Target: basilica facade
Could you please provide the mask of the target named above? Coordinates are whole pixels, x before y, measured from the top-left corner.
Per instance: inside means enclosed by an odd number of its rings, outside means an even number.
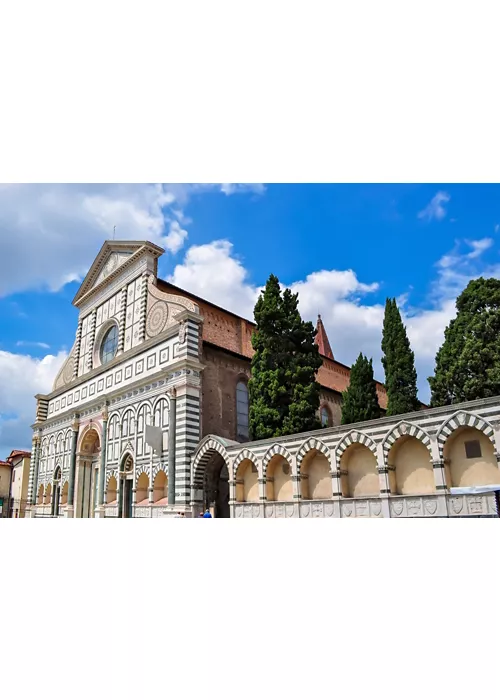
[[[320,417],[323,428],[310,434],[249,443],[247,389],[255,324],[158,278],[158,259],[165,251],[148,241],[106,241],[72,302],[79,312],[74,344],[48,395],[38,395],[29,478],[27,515],[34,517],[170,517],[180,511],[191,517],[208,507],[216,517],[390,516],[397,517],[401,502],[405,516],[419,515],[411,504],[419,500],[423,515],[447,515],[451,486],[463,483],[494,483],[498,471],[500,400],[446,409],[424,410],[408,417],[384,418],[360,426],[340,427],[341,394],[349,384],[349,368],[335,360],[323,324],[318,317],[316,340],[324,363],[317,374],[321,388]],[[451,445],[442,439],[452,433],[459,460],[445,456]],[[388,401],[381,383],[376,385],[381,409]],[[473,461],[460,466],[464,451],[471,451]],[[485,510],[491,509],[491,496],[484,496]]]

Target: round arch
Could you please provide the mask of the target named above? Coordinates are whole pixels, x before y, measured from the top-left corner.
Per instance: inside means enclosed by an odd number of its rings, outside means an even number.
[[[233,461],[232,466],[232,474],[233,478],[236,478],[237,471],[242,461],[247,460],[251,461],[258,470],[258,462],[256,456],[250,450],[245,448],[239,453]]]
[[[77,452],[82,453],[88,453],[88,449],[92,446],[97,447],[97,451],[99,450],[102,443],[102,430],[100,424],[96,423],[90,423],[86,425],[79,437],[77,449]],[[95,438],[90,435],[93,431],[98,439],[98,446],[95,445]],[[93,438],[94,442],[89,443],[89,437]],[[85,449],[85,444],[89,444],[89,448]]]
[[[417,425],[402,421],[393,427],[384,438],[382,442],[385,462],[387,463],[389,452],[396,441],[405,436],[413,437],[420,441],[427,449],[432,460],[431,443],[429,435]]]
[[[311,437],[303,442],[297,453],[296,460],[298,473],[300,473],[301,464],[307,453],[313,450],[320,453],[325,456],[331,465],[330,451],[326,444],[319,440]]]
[[[459,428],[464,427],[474,428],[483,433],[490,441],[495,449],[494,431],[491,425],[485,420],[479,416],[463,411],[458,411],[445,421],[438,431],[437,435],[437,439],[440,458],[443,459],[444,453],[444,447],[446,442],[452,433]]]
[[[339,464],[343,454],[351,445],[357,443],[366,447],[376,456],[376,444],[369,436],[362,432],[358,431],[351,431],[344,436],[335,449],[335,453],[336,463]]]
[[[269,448],[266,453],[262,461],[263,476],[266,477],[267,472],[267,468],[271,460],[274,456],[279,455],[286,459],[289,465],[291,470],[293,470],[293,458],[291,454],[283,445],[276,443]]]
[[[223,459],[227,466],[229,459],[227,451],[223,444],[214,436],[208,436],[200,445],[193,458],[193,487],[196,489],[202,489],[206,468],[211,459],[217,454]]]

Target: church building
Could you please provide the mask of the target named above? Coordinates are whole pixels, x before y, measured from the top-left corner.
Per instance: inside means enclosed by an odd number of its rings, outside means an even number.
[[[141,515],[160,517],[168,513],[169,493],[171,506],[189,511],[191,502],[191,456],[202,437],[213,433],[236,443],[248,441],[248,379],[250,374],[252,322],[157,278],[157,261],[164,251],[148,241],[105,241],[73,301],[80,313],[74,343],[49,395],[38,395],[29,490],[32,514],[74,517],[129,517]],[[324,427],[340,424],[341,393],[348,385],[350,368],[335,361],[322,321],[318,319],[316,339],[324,361],[317,378],[322,386],[320,416]],[[377,385],[382,408],[386,405],[385,387]]]
[[[349,384],[349,368],[335,360],[321,317],[317,323],[316,339],[323,361],[317,377],[322,389],[319,410],[322,428],[307,435],[249,442],[248,399],[253,323],[158,278],[158,259],[165,251],[148,241],[105,241],[72,302],[79,312],[74,344],[48,395],[38,395],[30,468],[27,516],[37,517],[170,517],[181,511],[190,517],[209,507],[217,518],[221,517],[341,517],[356,516],[387,517],[446,514],[450,484],[461,480],[493,484],[498,471],[500,401],[480,405],[481,413],[457,412],[459,407],[427,410],[404,417],[383,418],[356,426],[340,426],[341,394]],[[457,444],[457,468],[470,476],[457,477],[446,462],[444,437],[451,432],[450,425],[482,433],[464,433]],[[462,450],[470,450],[476,471],[466,471],[473,463],[462,463]],[[381,409],[388,405],[384,386],[376,385]],[[486,497],[484,513],[493,507]]]

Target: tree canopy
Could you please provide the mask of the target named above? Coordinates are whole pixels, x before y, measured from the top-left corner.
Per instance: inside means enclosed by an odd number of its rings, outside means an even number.
[[[342,424],[346,424],[365,421],[379,418],[381,414],[376,389],[376,382],[374,378],[372,359],[368,360],[361,352],[350,371],[350,382],[347,390],[342,393],[342,416],[341,420]]]
[[[414,354],[411,349],[406,330],[404,325],[395,299],[388,298],[386,302],[383,328],[382,345],[382,363],[385,373],[385,384],[388,400],[386,415],[391,416],[419,410],[420,404],[417,395],[417,376],[414,359]]]
[[[319,406],[319,385],[314,378],[323,361],[314,342],[315,330],[312,323],[303,321],[298,310],[298,294],[293,294],[288,288],[281,292],[278,277],[271,275],[255,306],[254,313],[257,328],[252,337],[254,353],[251,364],[251,378],[249,382],[250,407],[249,412],[250,431],[252,439],[261,439],[317,429],[321,426],[317,414]]]
[[[500,280],[493,278],[479,278],[470,282],[457,299],[456,303],[457,315],[449,324],[445,331],[445,339],[436,356],[435,373],[428,379],[432,393],[431,406],[438,406],[500,395]]]

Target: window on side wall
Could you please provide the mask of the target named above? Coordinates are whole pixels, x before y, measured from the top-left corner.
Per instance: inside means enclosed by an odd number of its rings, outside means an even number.
[[[236,392],[237,424],[237,438],[241,440],[248,440],[249,436],[249,403],[248,388],[245,382],[241,381],[237,383]]]
[[[323,406],[320,411],[320,415],[321,423],[322,427],[330,427],[331,425],[331,418],[330,413],[327,407]]]

